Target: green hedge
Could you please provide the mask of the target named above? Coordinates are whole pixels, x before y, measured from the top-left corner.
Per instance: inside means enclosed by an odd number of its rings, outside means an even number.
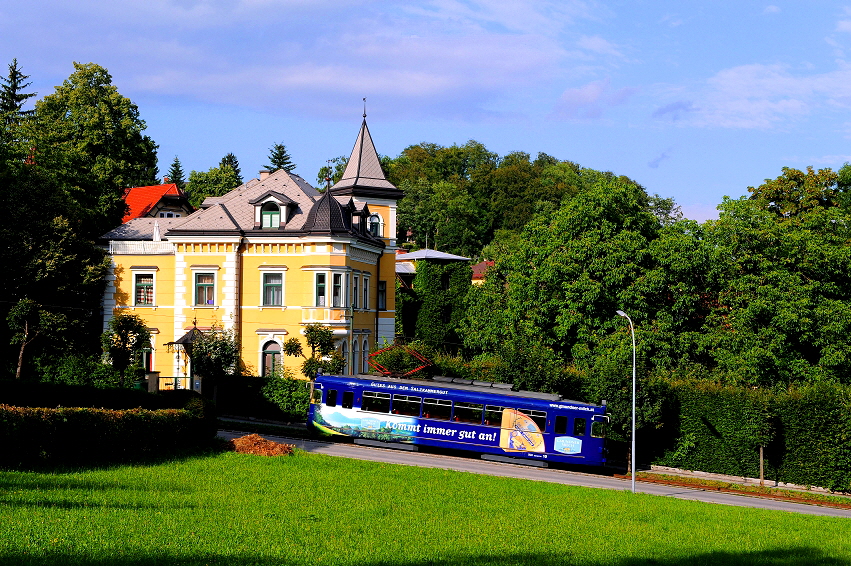
[[[0,380],[0,404],[4,404],[25,407],[91,407],[117,409],[128,409],[140,407],[149,409],[170,408],[180,408],[187,401],[179,396],[168,396],[153,394],[140,390],[114,388],[108,389],[83,385],[73,385],[20,380]]]
[[[140,391],[102,389],[49,384],[0,382],[0,466],[9,467],[40,465],[83,465],[125,462],[174,454],[192,448],[209,444],[216,433],[216,416],[214,406],[193,391],[173,391],[151,394]]]
[[[663,425],[657,433],[647,433],[645,438],[660,456],[655,459],[656,464],[709,472],[758,478],[759,472],[759,447],[764,446],[765,478],[791,483],[820,486],[839,491],[851,491],[851,387],[835,384],[819,384],[773,392],[761,389],[723,386],[713,383],[688,381],[669,383],[670,398]]]

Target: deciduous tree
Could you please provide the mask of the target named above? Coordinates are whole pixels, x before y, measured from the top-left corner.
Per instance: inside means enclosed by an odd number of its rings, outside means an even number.
[[[62,184],[78,207],[78,213],[85,221],[83,225],[90,236],[96,237],[120,223],[125,210],[122,194],[127,187],[157,184],[156,143],[143,133],[146,127],[134,102],[119,93],[106,69],[93,63],[84,64],[74,63],[75,72],[51,93],[36,103],[34,118],[29,125],[27,139],[35,149],[34,163],[59,176]]]
[[[193,207],[198,208],[206,197],[211,197],[221,196],[232,190],[241,184],[240,180],[235,171],[228,165],[220,165],[222,166],[211,168],[208,172],[191,171],[189,177],[185,190],[190,203]]]

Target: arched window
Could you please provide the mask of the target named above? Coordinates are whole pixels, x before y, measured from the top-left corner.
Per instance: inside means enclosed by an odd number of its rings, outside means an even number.
[[[362,353],[362,373],[367,374],[369,371],[369,365],[368,361],[369,357],[369,346],[368,339],[365,338],[363,342]]]
[[[262,228],[267,229],[277,229],[280,225],[280,209],[276,203],[269,202],[264,204],[261,210],[262,222]]]
[[[281,347],[276,341],[269,341],[263,346],[262,357],[262,376],[269,376],[273,374],[280,367],[282,359],[281,356]]]
[[[348,374],[348,346],[346,340],[341,341],[341,353],[344,364],[342,374],[344,375]]]
[[[360,373],[359,345],[357,339],[354,339],[352,347],[352,364],[353,368],[352,372],[354,376]]]
[[[382,235],[381,217],[377,214],[372,214],[369,219],[369,230],[370,234],[376,237],[381,237]]]

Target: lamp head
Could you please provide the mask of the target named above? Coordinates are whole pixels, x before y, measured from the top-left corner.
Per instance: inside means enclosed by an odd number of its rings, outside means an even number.
[[[617,309],[616,314],[622,317],[627,317],[627,315],[624,311],[620,310],[618,310]]]

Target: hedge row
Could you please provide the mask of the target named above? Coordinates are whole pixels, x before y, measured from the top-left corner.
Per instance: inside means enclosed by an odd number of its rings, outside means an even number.
[[[11,379],[13,380],[0,380],[0,403],[23,407],[88,407],[118,409],[129,409],[141,407],[147,409],[180,408],[186,403],[187,397],[179,395],[153,395],[143,390],[123,389],[107,389],[90,386],[72,385]]]
[[[13,467],[39,465],[82,465],[125,462],[174,454],[186,449],[207,444],[215,434],[215,421],[205,414],[203,402],[200,398],[190,402],[185,409],[137,409],[119,410],[88,408],[41,408],[0,405],[0,436],[3,440],[0,462],[3,467]]]
[[[646,438],[661,456],[654,460],[657,464],[702,471],[750,477],[759,477],[759,447],[764,446],[765,478],[799,484],[820,486],[839,491],[851,491],[851,387],[835,384],[816,384],[775,392],[758,389],[723,386],[705,382],[677,382],[669,384],[670,395],[664,426]]]

